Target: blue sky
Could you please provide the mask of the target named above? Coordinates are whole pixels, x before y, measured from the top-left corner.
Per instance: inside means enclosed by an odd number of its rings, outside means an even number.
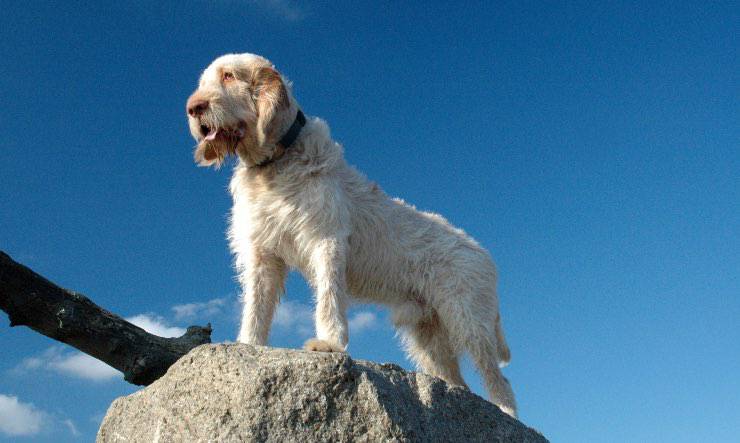
[[[734,441],[740,431],[740,142],[738,37],[739,10],[729,2],[546,2],[468,2],[454,6],[432,2],[341,5],[335,2],[206,0],[182,2],[5,2],[0,18],[3,161],[0,173],[0,249],[59,284],[80,291],[104,307],[162,333],[179,333],[187,324],[213,322],[215,341],[233,340],[237,334],[237,291],[224,234],[230,201],[226,190],[231,168],[216,171],[195,167],[183,106],[201,71],[216,56],[231,52],[254,52],[270,58],[294,83],[294,91],[306,114],[326,118],[350,161],[392,195],[441,214],[479,240],[491,252],[499,267],[501,309],[514,360],[505,371],[517,395],[522,420],[555,442],[628,441]],[[25,328],[9,328],[6,315],[0,316],[0,441],[91,441],[111,399],[137,389],[68,349]],[[349,351],[353,357],[395,362],[409,368],[382,308],[354,307]],[[311,295],[300,276],[292,274],[271,344],[297,348],[311,331]],[[480,380],[467,362],[465,375],[475,392],[482,394]]]

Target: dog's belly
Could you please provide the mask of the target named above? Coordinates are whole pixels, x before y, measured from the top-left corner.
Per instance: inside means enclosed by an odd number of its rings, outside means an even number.
[[[302,254],[300,252],[292,238],[288,235],[284,234],[282,238],[276,246],[275,251],[276,255],[281,258],[290,269],[298,270],[307,280],[309,279],[308,264],[309,259]]]
[[[416,269],[410,266],[410,262],[403,252],[393,248],[393,241],[386,236],[379,232],[369,232],[368,237],[355,233],[350,237],[347,261],[347,283],[348,289],[354,299],[362,302],[379,303],[391,305],[413,301],[424,298],[423,289],[419,284],[421,281]]]
[[[347,282],[348,289],[352,298],[359,302],[391,304],[405,298],[403,293],[395,282],[391,280],[392,276],[386,276],[386,278],[374,273],[368,273],[366,269],[359,269],[351,263],[348,263]]]

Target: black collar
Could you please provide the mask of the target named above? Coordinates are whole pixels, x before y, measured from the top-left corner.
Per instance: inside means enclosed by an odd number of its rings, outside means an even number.
[[[282,138],[278,142],[277,144],[282,146],[286,151],[292,145],[302,129],[306,123],[306,119],[304,115],[299,108],[295,119],[291,126]]]
[[[282,157],[287,150],[293,145],[301,130],[306,125],[306,120],[305,116],[299,108],[294,121],[288,130],[277,143],[283,150],[283,154],[277,157],[271,157],[254,166],[261,167],[268,165]]]

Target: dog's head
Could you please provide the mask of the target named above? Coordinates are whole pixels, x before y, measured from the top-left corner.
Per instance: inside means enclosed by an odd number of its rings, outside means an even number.
[[[298,108],[290,93],[288,84],[268,60],[254,54],[231,54],[217,58],[202,74],[197,89],[187,101],[186,109],[188,116],[190,131],[198,143],[194,155],[196,162],[203,166],[219,166],[227,155],[235,153],[250,164],[258,164],[274,155],[277,142],[290,126]]]

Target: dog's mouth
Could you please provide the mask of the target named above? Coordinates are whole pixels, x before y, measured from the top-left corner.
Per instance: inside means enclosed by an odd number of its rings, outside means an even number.
[[[241,122],[234,127],[212,127],[206,124],[201,124],[199,128],[202,137],[202,141],[209,142],[218,140],[227,141],[236,141],[240,140],[245,136],[246,124]]]
[[[212,123],[207,120],[199,120],[193,130],[193,134],[198,142],[194,153],[194,157],[197,163],[203,166],[215,165],[216,167],[220,166],[226,157],[237,154],[239,146],[248,135],[246,122],[242,121],[238,121],[232,125]]]

